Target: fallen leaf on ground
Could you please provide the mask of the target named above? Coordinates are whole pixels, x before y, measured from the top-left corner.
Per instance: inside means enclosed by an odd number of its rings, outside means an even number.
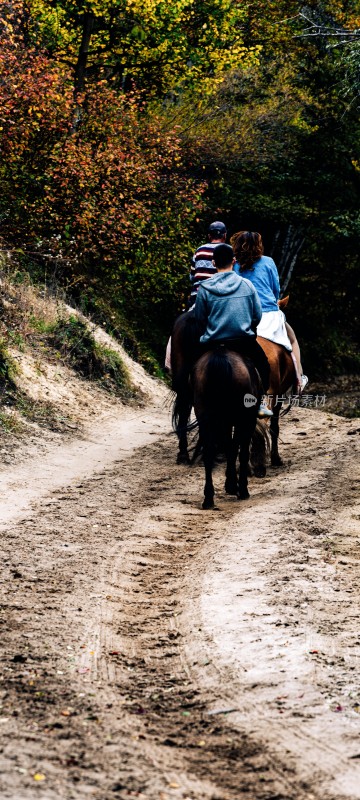
[[[46,779],[46,776],[44,774],[40,773],[35,773],[33,777],[34,777],[34,780],[38,782],[42,781]]]

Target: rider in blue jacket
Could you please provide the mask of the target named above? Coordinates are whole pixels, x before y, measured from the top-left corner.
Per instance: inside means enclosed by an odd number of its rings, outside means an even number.
[[[269,377],[270,369],[268,361],[264,352],[256,340],[256,329],[262,317],[262,309],[258,294],[251,282],[233,272],[235,261],[233,248],[226,244],[220,244],[214,249],[213,260],[217,271],[216,275],[203,281],[198,289],[195,306],[195,316],[198,321],[203,332],[200,338],[200,342],[209,347],[212,343],[231,342],[235,349],[243,355],[250,358],[259,372],[265,394],[269,386]],[[260,416],[272,416],[272,411],[262,402],[259,412]]]

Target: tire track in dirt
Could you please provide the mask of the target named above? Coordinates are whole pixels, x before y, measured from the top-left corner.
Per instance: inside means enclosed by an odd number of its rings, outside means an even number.
[[[236,798],[243,792],[252,792],[257,798],[274,797],[305,797],[299,781],[295,786],[287,770],[263,749],[262,744],[248,739],[244,732],[234,728],[225,720],[211,718],[208,713],[209,694],[208,687],[203,690],[202,681],[194,680],[183,643],[186,634],[181,621],[187,598],[192,597],[199,576],[186,569],[189,559],[196,557],[199,549],[203,549],[213,532],[201,511],[182,514],[183,520],[179,527],[179,506],[174,503],[172,515],[168,506],[158,506],[155,513],[142,512],[141,531],[146,532],[148,543],[138,540],[134,554],[133,589],[135,593],[123,611],[128,625],[114,633],[114,621],[111,617],[104,623],[107,630],[104,635],[107,652],[114,653],[115,671],[124,664],[124,650],[129,665],[136,668],[136,681],[130,683],[129,710],[141,719],[138,730],[160,748],[165,748],[168,770],[172,767],[173,779],[183,791],[197,798]],[[123,595],[126,588],[115,566],[116,585]],[[216,526],[229,523],[230,510],[218,518]],[[156,597],[156,614],[151,613],[151,600]],[[189,532],[196,524],[196,536],[189,536]],[[156,796],[154,786],[148,797]],[[205,784],[194,783],[195,776]],[[197,619],[192,617],[192,627]]]
[[[203,468],[184,469],[174,466],[175,442],[164,439],[79,484],[54,493],[51,505],[39,503],[32,514],[3,533],[4,560],[7,573],[2,589],[3,632],[2,673],[2,705],[0,712],[2,797],[31,800],[41,794],[46,800],[95,798],[105,800],[111,797],[168,800],[172,797],[197,800],[238,800],[241,794],[263,800],[299,800],[326,796],[302,771],[301,761],[290,757],[251,720],[208,714],[223,699],[231,699],[241,680],[238,670],[223,665],[213,642],[216,617],[205,622],[201,604],[216,553],[226,552],[226,537],[254,511],[254,528],[264,526],[267,519],[266,502],[276,495],[282,508],[283,499],[279,471],[263,481],[251,481],[252,501],[244,506],[218,492],[220,511],[208,514],[200,510],[203,479]],[[299,500],[309,492],[302,474],[329,442],[326,417],[305,412],[298,423],[286,424],[286,433],[296,466],[289,472],[289,496]],[[345,444],[349,423],[341,423],[331,445]],[[315,438],[310,449],[303,438],[295,438],[304,428]],[[294,566],[282,542],[287,569]],[[273,587],[266,585],[271,602],[277,599]],[[276,563],[279,548],[275,533],[273,557]],[[221,467],[216,474],[217,485],[224,483]],[[36,774],[45,774],[44,782],[33,782]],[[269,560],[270,577],[276,566]],[[322,446],[316,447],[317,432]]]
[[[280,757],[286,755],[288,761],[309,785],[321,790],[321,796],[359,797],[360,769],[357,760],[359,749],[359,692],[356,675],[360,642],[358,635],[360,614],[358,589],[353,586],[354,572],[343,576],[344,555],[352,554],[352,568],[359,569],[359,543],[356,539],[356,525],[350,525],[349,520],[359,503],[354,494],[360,482],[356,453],[345,463],[352,446],[347,439],[346,447],[338,447],[331,459],[316,457],[316,470],[308,469],[295,495],[287,474],[277,477],[279,494],[272,495],[266,502],[267,520],[257,502],[231,521],[225,548],[218,540],[212,554],[208,553],[208,565],[196,611],[202,630],[201,634],[208,662],[217,665],[212,680],[213,686],[223,686],[222,705],[239,709],[232,717],[235,723],[252,732]],[[328,548],[334,524],[343,532],[337,544],[337,558],[328,559]],[[337,494],[341,487],[341,509]],[[342,470],[338,465],[343,455]],[[194,646],[189,644],[190,655]]]

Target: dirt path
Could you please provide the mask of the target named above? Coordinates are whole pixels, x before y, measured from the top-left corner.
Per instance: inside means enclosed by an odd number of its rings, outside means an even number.
[[[286,470],[271,470],[266,480],[250,480],[251,501],[241,504],[223,494],[223,467],[216,472],[218,512],[201,512],[203,467],[181,468],[174,465],[175,442],[168,432],[167,412],[157,412],[157,430],[146,412],[116,429],[94,430],[92,443],[83,440],[80,449],[53,451],[34,492],[38,463],[23,464],[2,479],[7,494],[1,530],[4,571],[1,595],[0,797],[15,800],[75,800],[116,798],[218,800],[315,800],[360,798],[360,688],[357,675],[360,646],[359,557],[360,553],[359,440],[356,422],[305,410],[283,422],[282,453],[293,462]]]

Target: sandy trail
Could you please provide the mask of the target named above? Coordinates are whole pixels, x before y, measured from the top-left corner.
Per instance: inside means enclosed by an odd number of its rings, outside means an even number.
[[[360,653],[358,587],[360,512],[359,495],[354,505],[354,490],[359,489],[360,472],[354,473],[352,459],[347,464],[347,448],[341,445],[334,454],[323,452],[302,476],[278,476],[276,494],[263,498],[261,506],[253,500],[252,507],[233,518],[227,533],[226,545],[218,546],[207,568],[198,610],[207,644],[207,659],[217,665],[217,684],[225,687],[229,705],[240,710],[232,716],[232,723],[242,725],[245,717],[248,728],[281,757],[286,753],[295,770],[300,766],[301,777],[327,795],[360,797],[359,696],[358,673]],[[339,482],[342,508],[337,509]],[[338,470],[339,458],[342,462],[341,476]]]
[[[53,444],[48,446],[45,453],[37,456],[0,475],[0,490],[2,499],[0,509],[0,532],[6,523],[20,517],[30,508],[31,502],[44,496],[49,492],[80,480],[85,479],[109,465],[124,458],[162,433],[169,433],[169,420],[156,406],[147,408],[146,414],[124,409],[120,418],[116,412],[103,414],[92,426],[85,431],[82,440],[77,439],[64,444]]]
[[[92,438],[50,453],[40,476],[38,462],[21,465],[6,476],[8,496],[1,519],[4,578],[1,589],[1,797],[26,800],[41,796],[47,800],[120,797],[147,800],[237,800],[244,796],[260,800],[353,800],[360,797],[360,688],[358,684],[360,508],[359,439],[355,422],[304,409],[282,421],[282,453],[292,462],[286,470],[270,470],[265,480],[250,479],[251,500],[243,505],[223,494],[223,467],[216,470],[218,512],[203,512],[200,507],[203,481],[203,467],[181,468],[174,465],[175,443],[169,432],[168,412],[156,409],[156,428],[147,410],[94,428]]]

